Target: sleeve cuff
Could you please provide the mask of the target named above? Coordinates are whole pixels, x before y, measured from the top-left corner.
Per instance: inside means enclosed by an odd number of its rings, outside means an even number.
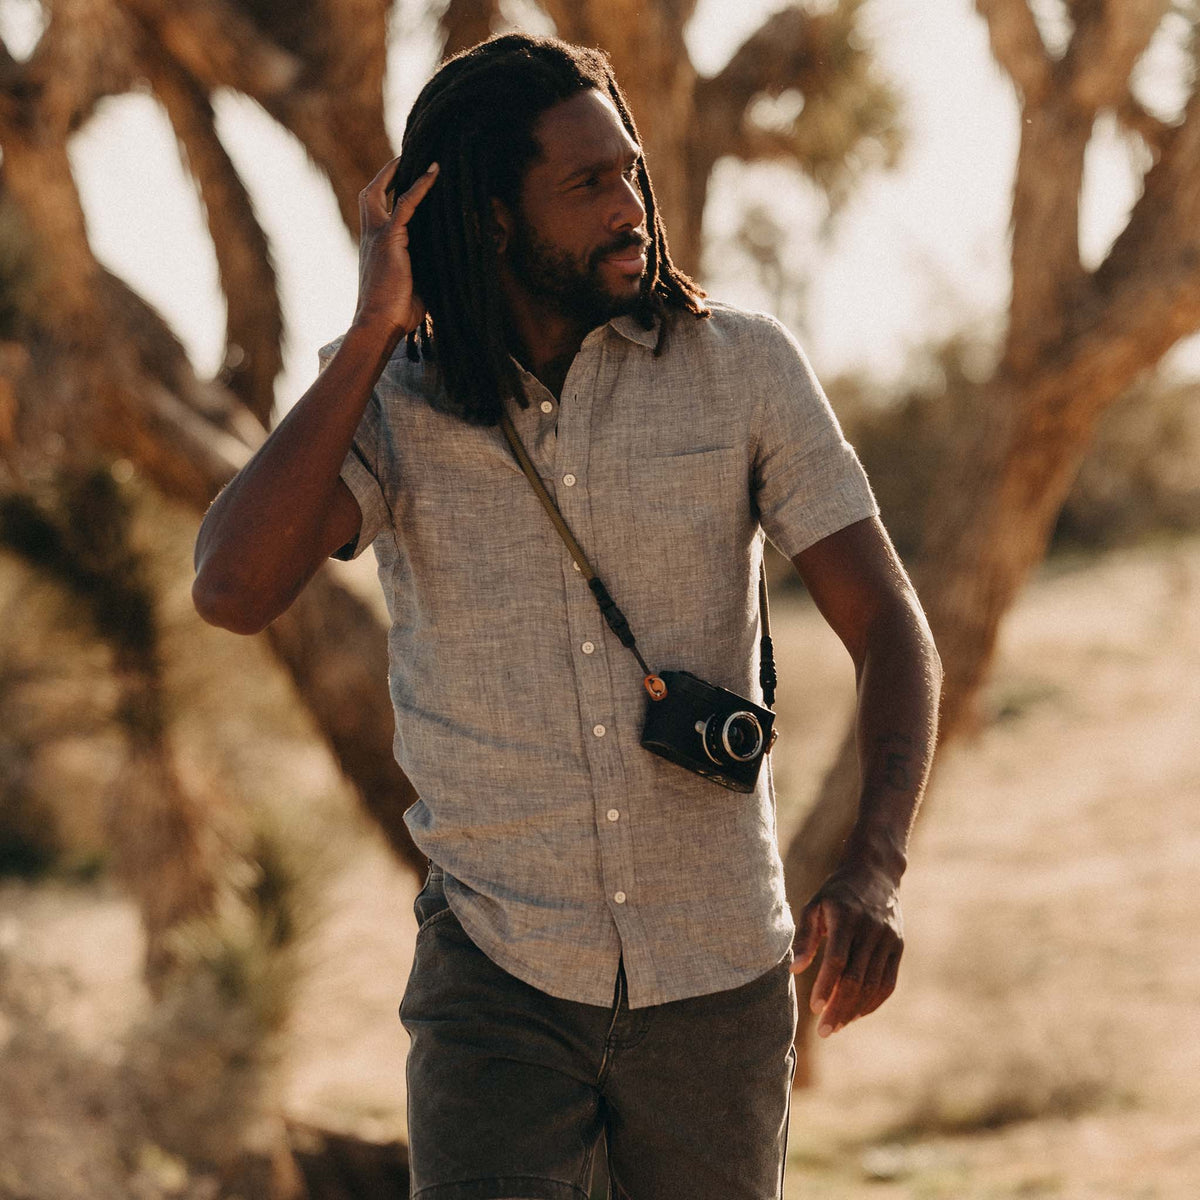
[[[346,484],[358,505],[361,516],[360,530],[357,538],[334,552],[332,558],[347,561],[357,558],[387,525],[389,518],[388,510],[377,481],[352,447],[342,465],[340,477]]]
[[[841,454],[825,451],[818,475],[803,491],[803,495],[790,498],[772,512],[762,514],[760,522],[768,538],[788,560],[826,537],[858,521],[879,515],[879,509],[864,472],[852,447],[843,441]]]

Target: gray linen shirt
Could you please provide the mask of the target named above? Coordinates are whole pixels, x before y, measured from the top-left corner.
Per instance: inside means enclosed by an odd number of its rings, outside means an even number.
[[[784,891],[769,761],[753,794],[737,794],[651,754],[638,744],[647,699],[636,662],[607,629],[590,592],[497,428],[473,427],[439,410],[436,368],[407,361],[401,345],[378,381],[341,474],[363,511],[360,537],[345,557],[373,544],[390,617],[390,686],[396,721],[395,755],[421,796],[405,816],[416,845],[446,871],[447,900],[471,939],[504,970],[553,995],[596,1005],[609,1005],[622,956],[632,1008],[733,988],[761,974],[786,955],[794,930]],[[570,368],[560,402],[531,375],[522,374],[529,407],[509,403],[515,425],[568,524],[627,617],[652,670],[683,669],[758,702],[758,575],[764,532],[787,557],[877,510],[867,481],[797,343],[775,319],[713,304],[711,320],[673,319],[662,355],[654,355],[659,333],[621,317],[589,333]],[[323,366],[339,343],[321,349]]]

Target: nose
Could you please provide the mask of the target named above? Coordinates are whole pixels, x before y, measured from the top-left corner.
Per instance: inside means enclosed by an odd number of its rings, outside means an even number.
[[[646,211],[637,175],[632,180],[622,175],[612,219],[612,227],[617,230],[639,227],[645,221]]]

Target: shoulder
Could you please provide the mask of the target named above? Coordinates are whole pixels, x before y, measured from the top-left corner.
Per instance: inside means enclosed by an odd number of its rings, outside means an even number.
[[[720,301],[707,301],[709,316],[700,320],[688,314],[674,314],[669,325],[667,354],[676,350],[778,357],[784,360],[803,359],[803,353],[794,335],[775,317],[767,313],[743,309]]]
[[[667,330],[663,357],[684,364],[690,376],[725,380],[755,406],[783,395],[817,399],[822,392],[806,354],[793,333],[772,314],[742,309],[722,302],[709,301],[710,317],[701,319],[676,314]]]

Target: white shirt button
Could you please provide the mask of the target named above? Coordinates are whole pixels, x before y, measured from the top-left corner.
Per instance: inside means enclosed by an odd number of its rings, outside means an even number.
[[[611,822],[615,822],[619,820],[619,811],[614,808],[607,810],[607,820]]]
[[[595,645],[590,641],[586,641],[582,643],[581,649],[584,654],[591,655],[595,650]]]
[[[627,899],[626,893],[623,891],[617,891],[613,898],[616,904],[624,904]]]
[[[542,412],[548,414],[553,411],[553,406],[552,402],[548,400],[544,400],[540,406]]]
[[[571,487],[575,485],[577,481],[575,475],[570,473],[568,473],[563,476],[563,482],[566,486]]]
[[[595,737],[599,738],[604,736],[606,732],[606,728],[603,724],[595,724],[592,731]]]

